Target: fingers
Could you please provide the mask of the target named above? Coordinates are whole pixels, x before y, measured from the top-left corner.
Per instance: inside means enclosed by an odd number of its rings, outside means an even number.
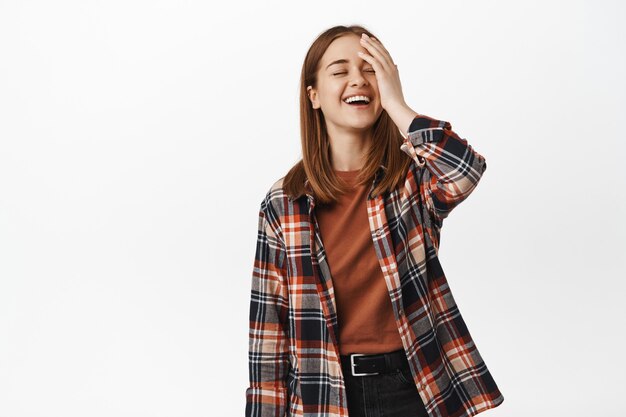
[[[381,69],[381,64],[373,57],[360,51],[356,52],[362,59],[371,64],[373,68],[376,72],[378,75],[378,73]]]
[[[367,38],[365,34],[360,39],[361,45],[373,56],[379,61],[383,64],[385,64],[385,57],[383,57],[383,53],[378,45],[375,45],[371,38]]]
[[[374,37],[369,37],[369,38],[372,42],[373,45],[378,46],[390,59],[391,57],[389,53],[382,43],[376,38]]]
[[[389,70],[396,67],[388,52],[377,39],[373,38],[366,38],[367,34],[361,37],[360,42],[363,47],[367,49],[370,54],[376,58],[386,70]]]

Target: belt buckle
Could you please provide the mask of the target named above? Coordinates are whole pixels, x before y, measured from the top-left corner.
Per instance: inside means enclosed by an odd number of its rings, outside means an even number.
[[[354,354],[350,354],[351,370],[351,374],[354,376],[376,375],[380,374],[378,373],[380,372],[368,373],[355,373],[354,370],[356,366],[354,362],[354,357],[357,356],[364,356],[367,354],[363,354],[353,353]]]

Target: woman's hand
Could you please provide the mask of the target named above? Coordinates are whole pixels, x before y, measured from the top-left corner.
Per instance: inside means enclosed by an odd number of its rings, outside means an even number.
[[[409,108],[404,99],[398,70],[389,53],[380,42],[375,38],[371,38],[363,34],[360,41],[361,44],[371,55],[358,52],[359,56],[367,62],[371,64],[375,71],[380,97],[381,105],[387,112],[404,136],[406,136],[407,131],[413,119],[418,113]]]
[[[359,52],[359,56],[366,61],[371,64],[375,71],[380,96],[381,106],[386,110],[392,108],[406,106],[406,104],[402,93],[402,89],[398,70],[389,53],[380,42],[375,38],[371,38],[363,34],[360,41],[362,46],[370,53],[370,55]]]

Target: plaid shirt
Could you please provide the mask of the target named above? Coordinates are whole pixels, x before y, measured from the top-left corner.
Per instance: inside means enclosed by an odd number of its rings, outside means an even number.
[[[430,417],[469,417],[499,405],[504,399],[480,354],[457,307],[438,258],[440,231],[443,221],[475,188],[486,168],[486,160],[453,131],[450,123],[419,114],[412,122],[400,148],[413,159],[403,186],[373,198],[371,192],[387,168],[381,164],[369,191],[367,207],[371,236],[393,307],[395,319],[417,390]],[[338,325],[332,281],[314,210],[315,201],[310,192],[295,200],[283,193],[282,178],[272,185],[260,205],[256,251],[252,277],[249,323],[249,386],[246,390],[245,417],[331,417],[348,416],[345,385],[338,348]]]

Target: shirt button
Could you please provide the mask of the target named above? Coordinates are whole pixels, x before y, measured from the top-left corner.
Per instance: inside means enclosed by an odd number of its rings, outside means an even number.
[[[376,232],[377,237],[378,236],[381,236],[383,232],[383,231],[382,229],[378,229]]]

